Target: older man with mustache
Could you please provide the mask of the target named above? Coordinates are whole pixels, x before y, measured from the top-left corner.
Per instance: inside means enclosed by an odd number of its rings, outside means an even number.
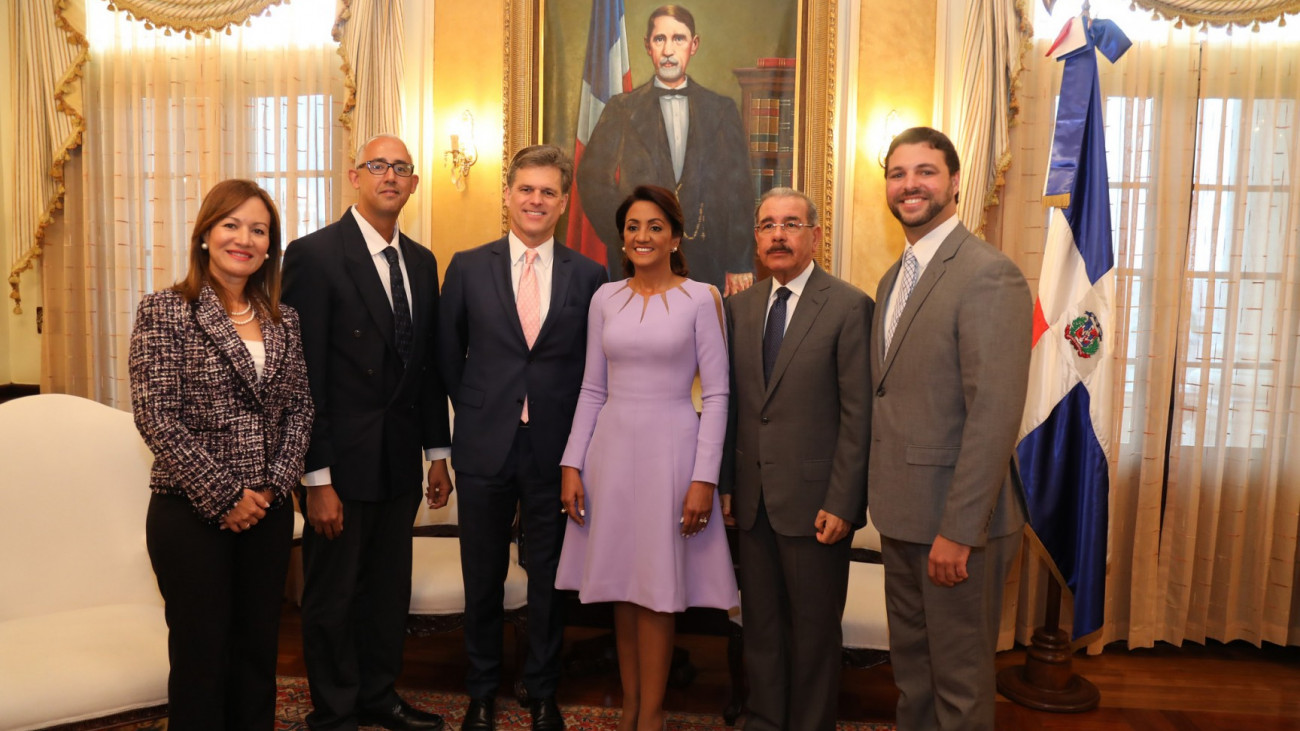
[[[655,185],[677,192],[686,219],[682,245],[694,279],[715,285],[725,296],[743,290],[753,283],[753,251],[751,244],[752,183],[747,138],[734,100],[705,88],[687,75],[688,65],[701,46],[693,15],[683,6],[667,5],[655,9],[648,19],[644,47],[655,69],[653,79],[630,92],[612,97],[592,133],[577,168],[576,183],[588,219],[607,249],[607,259],[612,275],[619,276],[623,239],[615,224],[615,210],[639,184]]]
[[[726,300],[732,378],[729,427],[720,486],[724,516],[733,517],[739,528],[740,587],[745,643],[744,664],[750,690],[746,730],[834,731],[840,675],[841,617],[846,599],[852,530],[865,524],[867,460],[871,406],[867,357],[873,302],[864,292],[822,270],[812,259],[823,237],[814,202],[800,191],[776,187],[761,198],[754,228],[759,259],[773,276]]]

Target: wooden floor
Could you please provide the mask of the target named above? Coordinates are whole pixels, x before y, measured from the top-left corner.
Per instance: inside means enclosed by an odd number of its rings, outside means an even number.
[[[998,731],[1245,731],[1300,731],[1300,648],[1256,647],[1243,643],[1176,648],[1166,645],[1130,651],[1117,644],[1098,656],[1075,656],[1075,670],[1100,688],[1102,705],[1092,712],[1072,716],[1031,711],[998,697]],[[698,674],[686,689],[670,690],[666,705],[672,710],[718,714],[730,695],[724,638],[680,635],[678,645],[687,651]],[[403,686],[463,693],[464,657],[462,634],[456,632],[427,638],[407,638]],[[896,694],[888,665],[866,670],[845,669],[840,700],[840,717],[847,720],[892,722]],[[560,703],[618,706],[621,695],[616,675],[577,677],[570,675],[561,680]],[[298,608],[286,603],[280,637],[280,674],[304,676]],[[571,627],[566,634],[566,646],[601,635],[598,630]],[[1023,652],[1013,650],[998,657],[999,667],[1023,662]],[[511,632],[506,631],[506,673],[514,673]],[[508,688],[513,675],[502,685]]]

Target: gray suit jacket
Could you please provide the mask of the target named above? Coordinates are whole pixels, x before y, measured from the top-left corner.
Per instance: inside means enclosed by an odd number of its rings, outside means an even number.
[[[932,543],[937,534],[967,546],[983,546],[989,538],[1019,532],[1026,521],[1025,497],[1014,470],[1010,469],[1027,390],[1033,303],[1023,274],[1011,260],[959,224],[940,246],[907,301],[888,350],[882,359],[885,305],[877,309],[871,346],[872,385],[874,389],[870,475],[873,522],[886,537],[916,543]],[[897,261],[880,281],[877,300],[887,302],[901,265]]]
[[[785,536],[815,536],[815,515],[821,508],[859,527],[865,523],[867,460],[871,417],[867,359],[873,302],[865,293],[815,267],[788,326],[769,384],[763,384],[762,344],[771,280],[766,279],[726,300],[732,378],[729,426],[720,491],[734,494],[732,511],[742,529],[752,529],[761,496],[774,531]]]

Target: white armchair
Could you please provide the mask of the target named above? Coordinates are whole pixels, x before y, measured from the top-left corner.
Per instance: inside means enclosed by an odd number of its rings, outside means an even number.
[[[168,653],[163,605],[146,551],[145,527],[152,456],[136,430],[130,414],[85,399],[63,395],[37,395],[0,404],[0,616],[0,731],[21,731],[108,717],[115,721],[162,716],[167,701]]]

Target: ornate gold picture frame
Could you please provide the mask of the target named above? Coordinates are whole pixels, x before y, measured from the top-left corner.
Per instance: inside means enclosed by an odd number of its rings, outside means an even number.
[[[819,263],[828,270],[832,263],[834,167],[834,121],[836,69],[837,7],[835,0],[792,0],[797,6],[797,32],[794,104],[793,186],[805,192],[817,203],[824,236]],[[557,0],[505,0],[504,45],[504,122],[503,159],[508,161],[520,148],[543,141],[544,71],[544,45],[552,35],[545,26],[546,4]],[[644,62],[641,40],[644,20],[629,16],[625,22],[633,65]]]

